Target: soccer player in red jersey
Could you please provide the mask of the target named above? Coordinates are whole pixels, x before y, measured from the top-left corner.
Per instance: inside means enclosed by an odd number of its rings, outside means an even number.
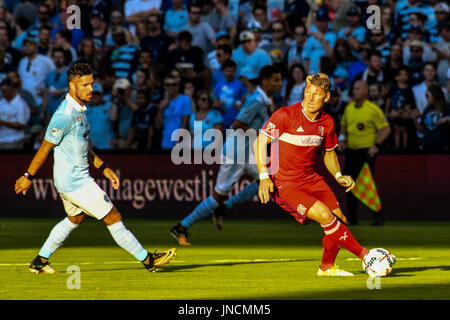
[[[263,204],[268,202],[271,197],[281,207],[295,217],[300,223],[305,224],[312,220],[318,222],[324,230],[323,245],[324,250],[320,267],[317,274],[321,276],[352,276],[352,273],[340,269],[334,263],[340,247],[343,247],[362,259],[367,254],[368,250],[360,245],[354,238],[346,225],[347,221],[332,190],[314,170],[313,165],[319,149],[324,148],[324,162],[328,170],[336,179],[338,183],[349,191],[354,187],[355,183],[351,177],[341,174],[338,159],[334,150],[338,145],[334,122],[331,116],[322,111],[323,104],[330,99],[330,85],[328,76],[319,73],[307,77],[307,81],[303,101],[280,109],[274,112],[263,128],[255,143],[257,164],[260,175],[259,198]],[[272,142],[278,144],[278,156],[272,154],[272,165],[276,160],[278,168],[272,172],[267,167],[267,145]]]

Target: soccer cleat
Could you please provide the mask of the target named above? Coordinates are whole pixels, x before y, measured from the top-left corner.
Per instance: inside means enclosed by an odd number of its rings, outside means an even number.
[[[213,215],[213,220],[216,226],[219,230],[222,230],[223,226],[224,217],[226,216],[227,210],[226,206],[224,204],[220,204],[213,212],[212,217]]]
[[[186,228],[184,228],[180,223],[171,228],[170,232],[173,237],[177,240],[180,245],[185,246],[190,246],[191,244],[188,239],[189,235]]]
[[[159,253],[156,251],[153,253],[148,253],[148,255],[144,261],[147,261],[147,257],[148,259],[148,263],[143,262],[144,266],[147,270],[151,272],[155,272],[157,271],[157,267],[167,264],[172,261],[176,254],[176,248],[171,248],[163,252]]]
[[[38,255],[31,263],[29,267],[30,272],[40,274],[38,273],[42,273],[53,274],[57,272],[51,267],[50,266],[48,262],[48,259],[44,259],[47,261],[43,262],[42,258]]]
[[[353,274],[349,272],[339,269],[339,266],[335,265],[332,267],[324,271],[319,268],[318,272],[317,273],[318,276],[327,276],[336,277],[353,276]]]

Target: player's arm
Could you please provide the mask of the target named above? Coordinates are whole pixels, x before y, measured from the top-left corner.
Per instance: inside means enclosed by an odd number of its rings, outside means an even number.
[[[273,183],[269,177],[268,172],[267,165],[267,145],[271,143],[271,139],[267,135],[263,134],[259,134],[257,138],[254,143],[254,151],[256,159],[256,162],[259,173],[260,181],[258,195],[260,199],[261,203],[266,204],[270,199],[270,193],[274,192],[274,187]]]
[[[28,168],[23,176],[16,180],[15,186],[15,190],[16,194],[23,193],[21,194],[25,195],[27,191],[31,186],[31,181],[40,168],[45,162],[50,152],[56,145],[44,139],[40,147],[35,155],[32,160]]]
[[[118,189],[120,185],[120,181],[118,177],[114,171],[110,169],[104,161],[96,155],[92,149],[93,148],[89,148],[88,155],[88,160],[93,164],[95,168],[99,169],[103,174],[105,177],[109,179],[114,189]]]
[[[336,155],[334,149],[330,151],[326,151],[324,157],[324,163],[329,172],[332,174],[340,185],[347,188],[346,192],[350,191],[355,185],[355,183],[351,176],[346,175],[342,175],[337,155]]]
[[[233,122],[232,127],[233,130],[242,129],[244,132],[249,129],[249,126],[245,123],[237,119]]]

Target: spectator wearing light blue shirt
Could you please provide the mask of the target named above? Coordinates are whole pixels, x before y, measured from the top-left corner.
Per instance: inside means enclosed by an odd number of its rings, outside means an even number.
[[[165,96],[160,103],[158,112],[155,121],[155,127],[157,130],[162,129],[162,135],[161,148],[164,150],[171,150],[178,141],[178,137],[175,136],[172,140],[172,133],[178,129],[188,129],[189,122],[189,118],[192,112],[192,106],[190,98],[184,95],[179,93],[180,82],[170,76],[164,79]]]
[[[366,29],[361,24],[361,12],[360,8],[356,6],[353,6],[348,9],[347,14],[347,20],[348,26],[340,30],[337,37],[347,40],[352,50],[352,54],[357,57],[359,57],[359,52],[361,43],[364,42],[366,34]]]
[[[165,13],[164,20],[164,24],[163,28],[166,33],[173,38],[176,38],[182,27],[186,25],[188,21],[188,12],[186,8],[183,4],[183,0],[172,0],[173,8],[168,9]]]
[[[265,51],[263,49],[257,48],[254,35],[249,31],[244,31],[239,35],[239,39],[241,44],[232,54],[232,59],[236,62],[237,66],[237,77],[243,77],[243,83],[247,86],[247,81],[257,78],[260,71],[264,66],[273,64],[270,55]]]
[[[330,20],[328,10],[324,8],[320,8],[316,11],[315,24],[311,28],[311,32],[303,48],[303,57],[305,60],[305,68],[309,74],[319,73],[319,58],[325,55],[332,57],[332,49],[337,38],[336,34],[329,30],[328,24]]]

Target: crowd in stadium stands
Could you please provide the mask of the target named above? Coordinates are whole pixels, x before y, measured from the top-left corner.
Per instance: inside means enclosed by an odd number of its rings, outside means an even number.
[[[95,78],[93,95],[87,110],[93,147],[97,149],[137,149],[158,153],[170,150],[176,142],[171,139],[173,130],[184,128],[191,131],[197,146],[206,147],[209,143],[202,140],[197,130],[194,138],[194,127],[201,120],[201,134],[212,127],[223,131],[230,127],[247,95],[256,89],[258,73],[263,66],[273,64],[281,70],[284,82],[281,92],[275,96],[273,110],[302,100],[306,75],[319,72],[328,74],[332,85],[331,98],[324,109],[334,117],[338,134],[345,108],[354,100],[353,87],[358,79],[368,84],[367,98],[381,109],[392,128],[391,137],[382,145],[383,152],[418,152],[437,153],[450,151],[450,30],[448,1],[390,0],[197,0],[77,0],[4,0],[0,12],[0,149],[38,149],[50,118],[68,91],[66,75],[68,67],[75,61],[84,61],[92,66]],[[75,17],[76,11],[67,10],[70,5],[78,5],[81,14]],[[366,11],[369,5],[379,6],[379,11]],[[368,20],[381,23],[371,28]]]

